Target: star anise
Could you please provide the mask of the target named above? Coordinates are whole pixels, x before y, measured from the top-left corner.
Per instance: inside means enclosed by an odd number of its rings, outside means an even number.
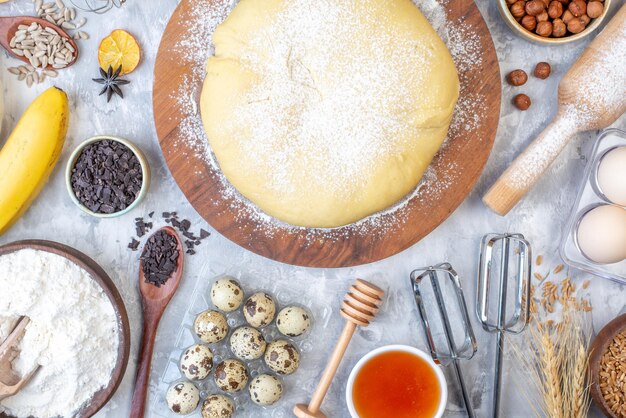
[[[91,79],[97,83],[104,85],[102,90],[99,95],[107,94],[107,102],[109,102],[115,93],[123,99],[124,97],[123,93],[120,87],[121,85],[125,85],[130,83],[130,81],[118,78],[122,69],[121,64],[114,72],[111,65],[108,69],[109,70],[105,71],[100,67],[100,72],[101,78],[97,78]]]

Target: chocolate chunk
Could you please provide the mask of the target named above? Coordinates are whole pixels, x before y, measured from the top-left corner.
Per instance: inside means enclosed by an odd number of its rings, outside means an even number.
[[[73,193],[82,204],[93,212],[110,214],[123,210],[135,201],[141,189],[143,174],[140,162],[137,157],[128,147],[121,143],[113,140],[101,140],[88,145],[83,150],[75,162],[71,174],[70,181]]]
[[[158,287],[166,283],[176,269],[177,264],[174,262],[178,257],[177,241],[174,237],[164,231],[158,231],[148,239],[145,245],[140,259],[146,283],[150,283]]]

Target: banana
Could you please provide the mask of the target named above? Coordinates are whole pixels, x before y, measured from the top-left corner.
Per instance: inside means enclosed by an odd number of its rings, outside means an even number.
[[[0,151],[0,235],[6,231],[28,208],[43,187],[57,162],[63,147],[68,127],[69,108],[67,95],[60,89],[53,87],[45,91],[30,104],[4,146]]]

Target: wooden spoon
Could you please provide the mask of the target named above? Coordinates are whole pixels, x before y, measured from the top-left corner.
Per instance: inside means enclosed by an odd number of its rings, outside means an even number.
[[[567,144],[572,136],[578,132],[604,128],[610,125],[626,111],[626,5],[624,5],[596,38],[591,43],[565,75],[559,84],[558,95],[559,110],[554,120],[504,172],[483,198],[484,204],[500,215],[505,216],[534,185]]]
[[[73,60],[67,64],[66,68],[74,64],[77,60],[79,52],[77,44],[74,40],[68,33],[58,26],[47,21],[47,20],[30,16],[16,16],[14,17],[0,17],[0,45],[12,56],[30,65],[30,62],[28,58],[15,54],[10,46],[10,41],[15,35],[20,25],[24,25],[28,26],[35,22],[42,26],[44,28],[50,28],[57,32],[63,39],[64,37],[75,50]],[[46,68],[51,69],[52,65],[49,64]]]
[[[23,376],[16,375],[12,368],[12,362],[15,357],[19,355],[17,346],[24,335],[26,327],[31,320],[27,317],[23,316],[18,321],[13,330],[0,346],[0,400],[15,395],[22,387],[28,383],[40,366],[35,367],[31,372]]]
[[[131,404],[130,418],[139,418],[144,416],[146,397],[149,381],[154,342],[159,322],[167,305],[178,288],[182,276],[184,260],[184,252],[182,242],[174,229],[168,226],[162,228],[155,232],[163,231],[175,238],[177,243],[177,249],[179,253],[176,269],[165,283],[159,287],[146,282],[141,261],[139,271],[139,286],[142,300],[144,323],[140,357],[134,391]]]
[[[385,292],[375,285],[364,280],[357,279],[346,295],[342,304],[340,314],[346,319],[346,323],[329,361],[309,404],[297,404],[293,410],[295,416],[301,418],[326,418],[325,414],[320,410],[321,405],[334,377],[349,343],[358,325],[365,327],[373,320],[379,309]]]

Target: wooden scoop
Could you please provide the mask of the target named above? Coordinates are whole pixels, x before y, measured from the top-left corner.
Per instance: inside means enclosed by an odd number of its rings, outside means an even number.
[[[140,357],[134,391],[131,404],[130,418],[139,418],[144,416],[146,397],[149,380],[154,343],[159,322],[167,305],[178,288],[182,276],[184,260],[184,252],[182,243],[174,228],[167,226],[155,232],[163,231],[175,238],[177,243],[178,256],[176,269],[165,283],[159,287],[146,282],[143,271],[143,266],[140,261],[139,276],[139,287],[142,299],[144,323]]]
[[[371,283],[357,278],[345,297],[341,309],[341,314],[347,321],[319,383],[308,406],[303,404],[297,404],[293,411],[298,418],[326,418],[325,414],[320,411],[320,407],[351,339],[357,326],[367,326],[374,318],[382,302],[384,291]]]
[[[66,68],[74,64],[77,60],[79,52],[77,44],[74,40],[68,33],[58,26],[47,21],[47,20],[30,16],[18,16],[14,17],[0,17],[0,45],[12,56],[28,64],[30,64],[29,58],[15,54],[10,46],[10,41],[15,35],[20,25],[24,25],[28,26],[35,22],[42,26],[44,28],[50,28],[57,32],[61,37],[66,39],[70,45],[75,49],[73,61],[67,64]],[[50,64],[45,68],[53,68]]]
[[[485,195],[483,201],[491,209],[502,216],[506,215],[534,185],[567,144],[572,136],[578,132],[604,128],[610,125],[626,111],[626,5],[624,5],[569,70],[559,84],[558,96],[559,108],[554,120],[508,168]]]
[[[40,366],[38,366],[25,376],[20,376],[16,375],[12,368],[12,362],[19,354],[17,347],[25,332],[26,327],[30,321],[28,317],[23,316],[18,321],[13,330],[6,339],[0,346],[0,400],[15,395],[22,387],[28,383]]]

